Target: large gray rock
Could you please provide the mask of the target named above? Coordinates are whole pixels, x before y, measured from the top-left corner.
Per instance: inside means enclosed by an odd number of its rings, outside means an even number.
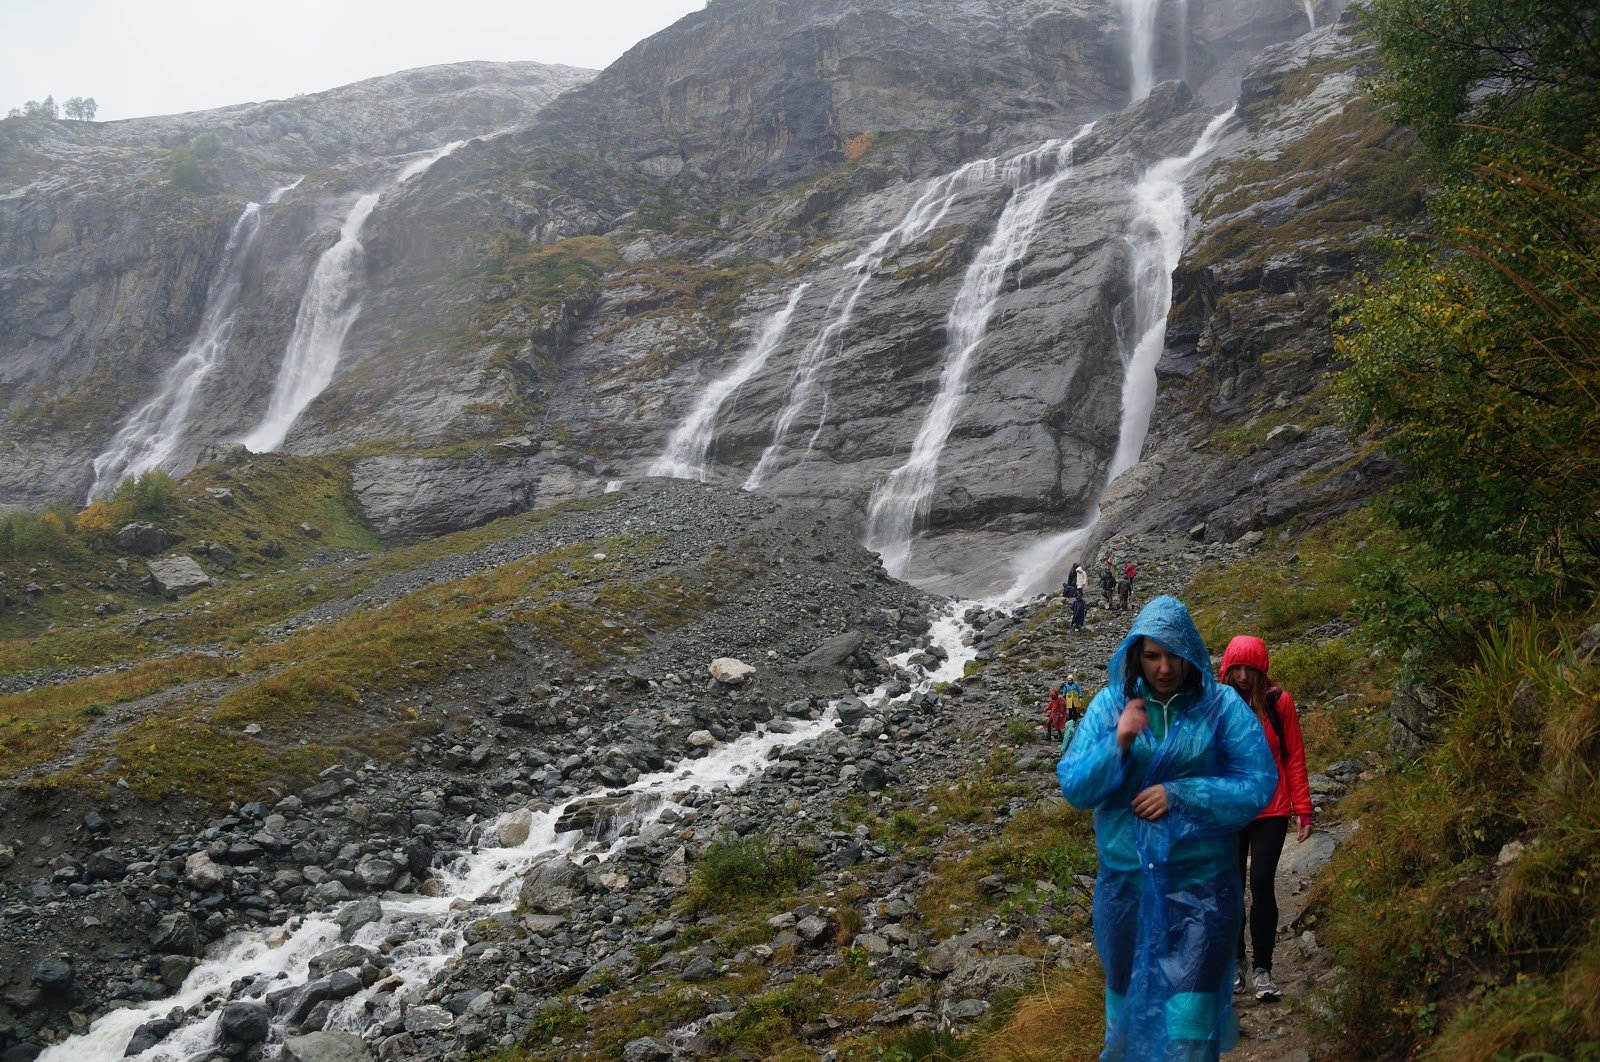
[[[172,540],[171,535],[161,527],[149,522],[139,521],[126,524],[117,530],[112,537],[114,543],[119,549],[142,555],[152,555],[165,549]]]
[[[169,599],[176,599],[209,587],[213,585],[211,578],[194,559],[185,555],[175,555],[148,562],[147,566],[152,589]]]
[[[537,913],[558,914],[567,912],[579,897],[587,891],[587,878],[584,871],[559,854],[554,854],[534,864],[525,875],[519,894],[519,902],[526,908]]]
[[[319,1031],[297,1036],[286,1037],[279,1057],[282,1062],[372,1062],[373,1054],[360,1037],[352,1033]]]
[[[383,536],[393,538],[426,537],[474,527],[493,519],[586,494],[600,493],[602,482],[544,454],[530,457],[499,460],[477,459],[454,460],[398,457],[371,458],[357,462],[352,473],[352,488],[367,523]]]

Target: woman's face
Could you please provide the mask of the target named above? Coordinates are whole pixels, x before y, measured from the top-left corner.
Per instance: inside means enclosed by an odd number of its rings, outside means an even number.
[[[1253,669],[1243,665],[1235,665],[1227,670],[1225,677],[1226,682],[1248,700],[1254,690],[1256,673]]]
[[[1182,688],[1186,676],[1187,662],[1147,636],[1143,639],[1140,657],[1145,681],[1161,700],[1168,699]]]

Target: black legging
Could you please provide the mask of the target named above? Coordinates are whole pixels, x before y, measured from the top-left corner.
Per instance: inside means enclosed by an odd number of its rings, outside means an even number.
[[[1287,816],[1256,818],[1239,835],[1239,863],[1241,879],[1245,878],[1248,863],[1248,890],[1250,901],[1246,920],[1254,947],[1254,967],[1271,972],[1274,945],[1279,914],[1275,893],[1275,875],[1280,856],[1285,842],[1289,820]],[[1241,923],[1237,954],[1240,963],[1246,960],[1245,924]]]

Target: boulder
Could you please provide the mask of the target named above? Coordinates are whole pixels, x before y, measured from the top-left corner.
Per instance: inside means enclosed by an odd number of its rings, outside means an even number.
[[[865,643],[865,635],[859,631],[846,631],[830,638],[801,658],[800,664],[804,666],[838,666],[863,647]]]
[[[584,871],[559,854],[554,853],[534,864],[526,874],[519,895],[521,906],[537,913],[557,914],[566,912],[588,888],[587,877]]]
[[[280,1062],[372,1062],[373,1055],[363,1040],[354,1033],[319,1031],[286,1038],[279,1056]]]
[[[149,562],[148,566],[150,586],[154,591],[171,600],[212,586],[212,580],[192,557],[180,554]]]
[[[137,521],[125,524],[113,534],[112,541],[120,550],[146,556],[153,555],[162,551],[172,542],[172,536],[164,529],[150,522]]]
[[[506,814],[499,821],[496,827],[496,832],[500,846],[513,849],[523,844],[531,833],[532,813],[528,808],[521,808]]]
[[[729,686],[743,685],[756,671],[754,667],[735,658],[724,657],[712,660],[709,666],[710,676],[721,684]]]
[[[150,935],[150,944],[153,950],[161,954],[194,955],[198,953],[199,937],[193,918],[184,913],[174,912],[161,917]]]
[[[264,1042],[270,1031],[271,1022],[269,1009],[261,1004],[237,999],[225,1005],[220,1014],[218,1024],[219,1037],[223,1040],[237,1043],[252,1044]]]

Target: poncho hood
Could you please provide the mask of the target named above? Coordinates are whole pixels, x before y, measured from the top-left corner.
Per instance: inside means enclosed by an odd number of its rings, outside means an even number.
[[[1226,672],[1233,666],[1246,666],[1257,670],[1271,682],[1268,667],[1269,658],[1267,646],[1263,640],[1258,637],[1247,635],[1240,635],[1234,637],[1229,643],[1223,655],[1217,674],[1219,679],[1225,681]]]
[[[1216,680],[1212,673],[1209,653],[1185,605],[1177,597],[1162,595],[1152,599],[1140,610],[1127,636],[1113,655],[1108,666],[1110,688],[1120,691],[1125,688],[1130,666],[1130,653],[1136,642],[1143,637],[1150,637],[1189,663],[1201,677],[1203,685],[1201,701],[1208,701],[1216,686]]]

